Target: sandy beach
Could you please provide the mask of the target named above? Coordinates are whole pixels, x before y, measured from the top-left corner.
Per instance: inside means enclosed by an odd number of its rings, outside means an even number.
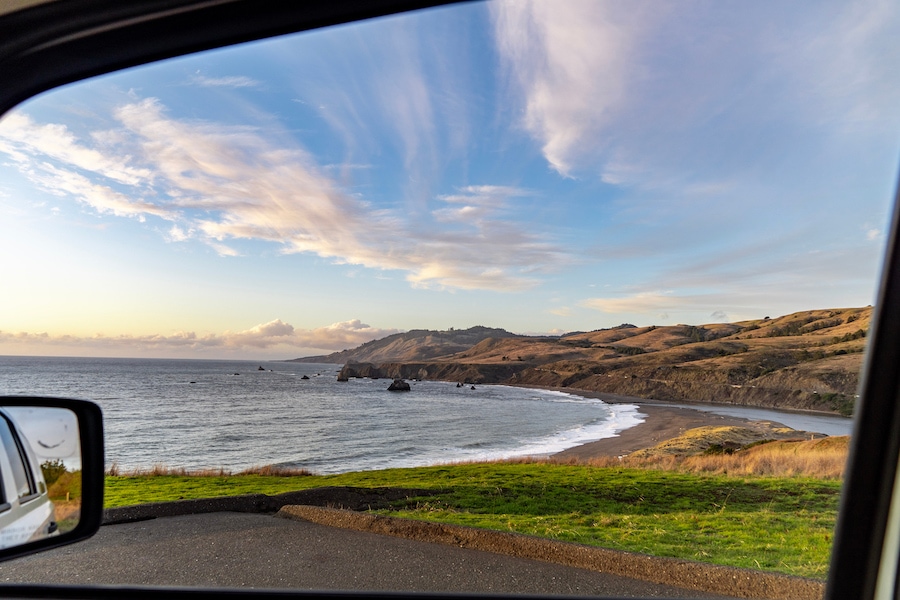
[[[640,413],[647,415],[643,423],[620,432],[617,436],[583,444],[555,454],[556,458],[573,458],[579,460],[588,460],[593,458],[611,456],[622,456],[638,450],[651,447],[661,442],[678,436],[691,429],[706,426],[746,426],[760,422],[747,419],[719,415],[709,412],[681,407],[669,406],[653,403],[646,403],[641,399],[594,393],[588,391],[559,388],[550,388],[586,397],[597,398],[609,403],[625,403],[638,405]]]
[[[651,447],[662,441],[676,437],[693,428],[712,425],[721,426],[745,426],[750,422],[744,419],[722,416],[707,412],[683,408],[662,406],[653,404],[639,404],[639,411],[647,416],[643,423],[620,432],[616,437],[608,438],[574,447],[553,455],[560,458],[573,458],[584,460],[602,456],[621,456],[640,449]]]

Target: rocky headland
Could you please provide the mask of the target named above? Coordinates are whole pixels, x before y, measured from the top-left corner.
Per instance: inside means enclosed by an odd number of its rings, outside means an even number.
[[[723,403],[785,409],[813,410],[852,415],[872,308],[807,310],[780,317],[728,323],[638,327],[626,324],[613,328],[555,336],[518,336],[502,330],[479,327],[464,330],[432,331],[419,330],[395,335],[332,355],[302,358],[297,361],[344,363],[338,379],[361,377],[455,381],[470,384],[488,383],[548,387],[666,401]]]

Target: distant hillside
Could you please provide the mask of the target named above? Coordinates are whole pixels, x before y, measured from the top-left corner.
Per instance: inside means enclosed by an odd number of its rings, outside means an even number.
[[[804,311],[780,317],[723,324],[635,327],[628,325],[555,337],[517,336],[498,329],[478,328],[457,332],[409,332],[374,341],[349,351],[314,359],[320,361],[369,364],[347,364],[341,377],[367,376],[436,379],[476,383],[500,383],[559,387],[659,400],[719,402],[746,405],[819,410],[850,414],[853,409],[872,310],[868,307]]]
[[[450,329],[446,331],[416,330],[392,335],[378,340],[374,340],[352,349],[325,355],[294,359],[290,362],[343,364],[349,362],[401,362],[431,360],[441,356],[464,351],[486,339],[498,339],[523,337],[501,329],[477,326],[461,330]]]

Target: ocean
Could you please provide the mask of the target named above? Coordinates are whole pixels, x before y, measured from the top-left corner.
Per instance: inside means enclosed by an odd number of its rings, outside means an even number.
[[[32,357],[0,357],[0,394],[57,396],[91,399],[103,409],[107,467],[116,464],[122,470],[146,469],[158,465],[177,468],[239,470],[266,465],[301,467],[319,474],[550,454],[587,442],[611,436],[644,420],[636,404],[610,404],[565,393],[495,385],[457,386],[450,382],[411,381],[411,392],[387,392],[390,380],[352,379],[346,383],[336,381],[340,365],[242,361]]]

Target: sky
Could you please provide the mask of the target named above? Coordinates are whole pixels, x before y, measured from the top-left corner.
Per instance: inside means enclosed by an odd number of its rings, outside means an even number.
[[[160,62],[57,89],[22,104],[0,120],[0,355],[45,355],[277,359],[330,353],[401,331],[484,325],[526,334],[560,334],[632,323],[640,326],[732,322],[803,310],[874,305],[900,155],[900,7],[890,0],[838,1],[534,1],[463,4],[313,31]]]

